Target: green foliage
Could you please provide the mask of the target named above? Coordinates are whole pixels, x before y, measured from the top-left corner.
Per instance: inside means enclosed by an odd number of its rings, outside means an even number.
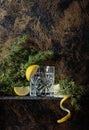
[[[26,64],[26,66],[27,68],[29,64],[32,65],[33,64],[37,64],[42,65],[42,62],[46,60],[46,58],[53,55],[53,52],[51,51],[39,51],[37,54],[29,56],[28,61]]]
[[[3,46],[4,45],[0,44],[0,53],[2,53],[2,50]]]
[[[73,81],[70,81],[70,82],[66,80],[60,80],[59,82],[60,86],[60,90],[61,94],[71,95],[71,103],[75,108],[77,110],[81,109],[80,108],[79,102],[83,96],[87,93],[88,89],[87,89],[83,86],[79,85]]]
[[[73,81],[70,81],[70,82],[66,80],[60,80],[59,82],[61,90],[64,92],[61,92],[69,95],[76,95],[74,96],[79,95],[84,95],[85,91],[84,92],[84,87],[80,85],[79,85]]]
[[[30,83],[26,80],[25,73],[26,69],[29,65],[36,64],[40,64],[38,65],[42,64],[43,61],[48,57],[53,55],[54,54],[50,51],[45,52],[43,51],[37,52],[35,49],[35,48],[26,49],[24,46],[26,42],[26,40],[30,37],[26,35],[23,35],[25,36],[19,38],[11,44],[11,45],[8,51],[7,52],[7,58],[6,56],[2,62],[0,62],[0,93],[6,94],[9,95],[13,95],[13,87],[16,86],[28,86],[29,84]]]

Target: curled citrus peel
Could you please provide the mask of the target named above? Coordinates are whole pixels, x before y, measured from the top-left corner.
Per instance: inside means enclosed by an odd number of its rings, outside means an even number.
[[[60,104],[60,108],[68,113],[67,115],[58,120],[57,119],[57,123],[62,123],[66,121],[71,117],[71,113],[70,110],[66,109],[68,108],[63,107],[63,102],[67,100],[67,99],[71,97],[70,95],[64,95],[63,99],[61,99]]]

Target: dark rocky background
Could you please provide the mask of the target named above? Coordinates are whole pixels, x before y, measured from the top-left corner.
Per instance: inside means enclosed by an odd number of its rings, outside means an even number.
[[[86,85],[89,84],[89,27],[89,0],[33,0],[0,0],[0,44],[4,44],[3,56],[7,48],[14,39],[25,34],[30,34],[34,42],[36,47],[40,48],[42,50],[53,50],[55,53],[55,58],[52,62],[48,61],[48,64],[54,64],[56,67],[57,75],[58,79],[63,79],[65,78],[74,80],[80,84]],[[19,101],[5,100],[7,101],[0,100],[0,130],[57,130],[61,129],[70,130],[89,130],[88,122],[88,118],[89,114],[88,110],[89,108],[86,101],[81,111],[77,113],[71,107],[68,101],[68,105],[73,113],[73,115],[71,119],[63,124],[57,124],[55,121],[65,114],[60,110],[58,105],[58,101],[54,100],[52,101],[48,100],[28,101]]]
[[[0,43],[5,45],[6,46],[15,38],[22,35],[26,34],[30,34],[35,42],[35,47],[37,44],[40,49],[45,50],[52,49],[55,53],[55,61],[53,61],[56,67],[58,73],[57,74],[59,79],[67,78],[68,79],[72,79],[79,83],[84,84],[85,84],[89,83],[88,76],[89,78],[89,68],[88,70],[89,62],[89,42],[88,44],[89,38],[89,0],[49,0],[51,1],[45,0],[1,0],[0,3]],[[50,61],[48,61],[49,65]],[[30,42],[29,45],[27,46],[30,46]]]

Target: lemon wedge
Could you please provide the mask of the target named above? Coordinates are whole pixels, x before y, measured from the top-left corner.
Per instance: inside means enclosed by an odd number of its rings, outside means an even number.
[[[26,79],[29,81],[31,78],[36,72],[39,67],[39,65],[33,65],[29,66],[26,70]]]
[[[16,95],[20,96],[24,96],[28,94],[30,91],[30,87],[28,86],[26,87],[14,87],[14,91],[16,94]]]

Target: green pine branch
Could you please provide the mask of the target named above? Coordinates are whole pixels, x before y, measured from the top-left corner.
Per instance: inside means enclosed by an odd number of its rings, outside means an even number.
[[[60,93],[66,95],[71,95],[71,105],[74,106],[75,109],[78,110],[79,110],[81,106],[80,106],[79,102],[81,101],[83,96],[87,94],[89,91],[89,87],[84,87],[86,86],[79,85],[73,81],[64,80],[60,80],[59,82],[60,86]]]
[[[35,48],[26,49],[24,46],[26,43],[26,42],[30,37],[27,35],[22,36],[24,37],[20,37],[12,43],[11,44],[11,45],[8,51],[7,52],[7,57],[5,57],[3,61],[0,62],[0,95],[1,93],[9,95],[11,95],[9,94],[13,95],[13,87],[16,86],[25,86],[29,85],[29,83],[26,79],[25,74],[26,69],[29,65],[36,64],[42,65],[43,61],[47,58],[53,55],[53,52],[49,51],[41,51],[37,52],[35,49]]]

